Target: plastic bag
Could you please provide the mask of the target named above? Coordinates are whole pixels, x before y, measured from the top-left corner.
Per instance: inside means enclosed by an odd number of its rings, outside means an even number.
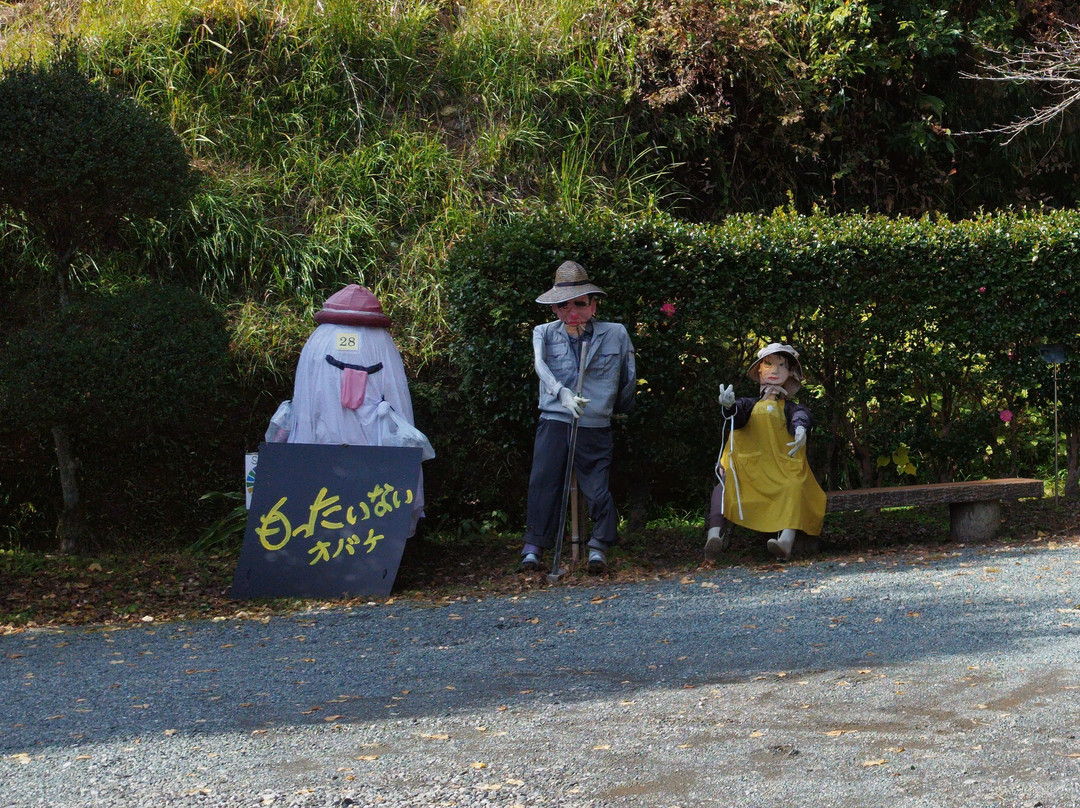
[[[418,447],[422,449],[422,462],[435,458],[435,452],[427,437],[393,409],[387,402],[383,401],[378,406],[377,413],[381,420],[381,437],[380,444],[386,446],[409,447]]]
[[[271,419],[265,434],[265,441],[269,443],[287,443],[292,430],[292,400],[286,400],[281,402]]]

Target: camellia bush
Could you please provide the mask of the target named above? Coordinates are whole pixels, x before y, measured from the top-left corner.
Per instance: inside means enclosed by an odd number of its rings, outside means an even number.
[[[459,420],[472,428],[455,436],[455,451],[484,463],[459,462],[455,480],[465,501],[519,503],[527,480],[537,389],[530,347],[531,328],[552,318],[549,308],[535,303],[561,260],[577,259],[608,294],[597,316],[626,324],[635,343],[639,378],[638,407],[617,429],[621,445],[615,471],[619,489],[638,506],[650,501],[703,508],[720,444],[719,383],[736,383],[741,395],[756,392],[743,375],[759,347],[774,341],[796,345],[810,378],[799,397],[813,410],[817,424],[809,444],[811,464],[827,489],[1038,474],[1052,467],[1052,369],[1041,359],[1040,347],[1060,343],[1075,358],[1080,332],[1074,308],[1079,291],[1080,213],[990,215],[967,221],[797,214],[782,209],[769,216],[737,216],[716,227],[693,226],[661,218],[632,222],[604,215],[569,221],[548,215],[517,219],[460,244],[451,257],[456,273],[450,297],[462,404]],[[1067,362],[1059,368],[1059,416],[1067,434],[1077,434],[1077,374]],[[1069,459],[1075,488],[1075,449]]]

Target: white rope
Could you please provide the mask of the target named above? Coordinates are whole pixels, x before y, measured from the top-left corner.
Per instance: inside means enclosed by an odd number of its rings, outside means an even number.
[[[734,482],[740,522],[744,518],[741,501],[741,495],[733,455],[733,449],[735,429],[734,423],[735,413],[734,408],[732,414],[725,417],[726,423],[725,427],[728,431],[727,441],[721,448],[716,464],[715,471],[717,477],[724,489],[725,496],[721,498],[721,516],[725,515],[726,497],[726,482],[721,472],[721,461],[726,447],[728,452],[730,469]]]

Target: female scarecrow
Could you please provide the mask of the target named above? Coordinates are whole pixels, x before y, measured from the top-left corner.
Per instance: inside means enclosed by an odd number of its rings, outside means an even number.
[[[809,408],[790,400],[799,389],[804,378],[797,351],[789,345],[773,343],[760,350],[746,375],[759,384],[759,397],[736,398],[732,386],[721,386],[719,399],[725,420],[726,441],[721,451],[716,470],[720,482],[713,490],[705,554],[713,560],[730,545],[730,536],[725,523],[729,521],[759,532],[777,534],[768,540],[768,549],[774,556],[786,560],[790,558],[796,533],[799,529],[810,535],[820,535],[827,499],[810,470],[805,453],[806,436],[813,423]]]

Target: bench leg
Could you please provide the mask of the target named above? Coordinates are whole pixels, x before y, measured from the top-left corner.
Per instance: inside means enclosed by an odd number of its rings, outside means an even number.
[[[976,541],[992,539],[998,532],[1001,522],[1001,500],[991,501],[959,503],[950,504],[950,536],[953,541]]]

